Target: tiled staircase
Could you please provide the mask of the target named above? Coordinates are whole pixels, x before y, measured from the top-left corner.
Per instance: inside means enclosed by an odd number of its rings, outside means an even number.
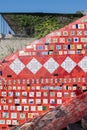
[[[84,117],[79,121],[75,123],[70,124],[66,127],[68,128],[64,128],[67,130],[87,130],[87,116]],[[63,129],[63,130],[64,130],[64,129]]]
[[[84,92],[84,93],[67,102],[64,103],[60,106],[56,107],[56,108],[51,110],[43,115],[40,116],[32,120],[25,123],[24,124],[14,128],[11,130],[64,130],[62,129],[66,128],[66,130],[87,130],[87,122],[86,124],[87,120],[87,92]],[[78,121],[82,120],[81,121],[81,122]],[[75,123],[76,122],[78,123]]]

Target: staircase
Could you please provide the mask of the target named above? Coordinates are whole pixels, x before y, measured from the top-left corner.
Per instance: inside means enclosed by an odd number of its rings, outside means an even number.
[[[87,130],[87,116],[84,116],[81,120],[75,123],[69,124],[68,125],[66,129],[67,130]],[[63,130],[64,130],[64,129],[63,128]]]
[[[64,103],[60,106],[56,107],[56,108],[51,110],[43,115],[40,116],[30,121],[24,123],[24,124],[14,128],[11,130],[64,130],[65,127],[66,129],[67,130],[87,130],[87,122],[86,124],[87,120],[87,92],[82,93],[84,94],[79,95],[76,97],[67,102]],[[81,121],[81,122],[78,121],[82,120]]]

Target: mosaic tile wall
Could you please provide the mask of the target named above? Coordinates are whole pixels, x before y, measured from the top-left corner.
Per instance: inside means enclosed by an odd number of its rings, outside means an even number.
[[[0,105],[0,125],[17,125],[46,112],[51,109],[71,99],[76,97],[77,95],[82,93],[82,90],[86,91],[87,89],[87,34],[87,16],[85,16],[80,19],[64,27],[49,34],[45,37],[33,42],[25,48],[5,58],[5,60],[1,63],[0,70]]]

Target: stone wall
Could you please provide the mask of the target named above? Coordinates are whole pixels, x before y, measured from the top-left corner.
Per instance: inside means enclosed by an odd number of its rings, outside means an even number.
[[[5,39],[7,38],[4,39],[0,39],[0,60],[4,59],[4,58],[10,54],[19,50],[23,48],[30,43],[36,39],[32,38],[27,38],[15,37],[11,37],[13,38],[9,38]]]

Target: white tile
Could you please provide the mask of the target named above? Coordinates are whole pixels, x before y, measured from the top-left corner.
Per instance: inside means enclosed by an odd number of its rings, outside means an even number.
[[[36,74],[40,69],[42,67],[41,63],[34,58],[27,64],[26,68],[27,67],[33,74]]]
[[[51,73],[53,73],[59,66],[59,64],[52,58],[50,58],[44,65],[45,68]]]
[[[87,72],[87,56],[85,56],[78,64],[79,67],[85,72]]]
[[[67,57],[61,65],[61,67],[67,71],[69,73],[75,68],[76,64],[70,57]]]
[[[10,64],[9,68],[10,66],[10,69],[18,75],[24,68],[26,66],[17,58]]]

